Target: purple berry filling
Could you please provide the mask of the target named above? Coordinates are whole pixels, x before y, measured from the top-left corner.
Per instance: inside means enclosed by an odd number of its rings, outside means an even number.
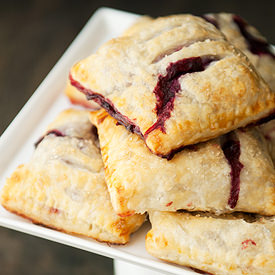
[[[208,15],[202,15],[201,17],[207,21],[208,22],[215,26],[218,30],[219,28],[219,26],[217,20],[212,17]]]
[[[156,105],[155,110],[158,118],[156,122],[146,131],[144,137],[146,138],[153,130],[160,129],[164,133],[166,132],[164,124],[167,119],[169,119],[174,108],[174,102],[176,94],[181,90],[179,79],[182,76],[188,73],[200,72],[205,70],[208,65],[213,61],[217,61],[217,57],[205,56],[203,57],[196,57],[186,58],[170,64],[165,71],[167,72],[165,76],[159,75],[157,84],[153,92],[155,93],[156,99]]]
[[[40,144],[45,137],[51,134],[55,134],[53,135],[63,137],[65,136],[63,133],[56,129],[54,129],[49,131],[45,134],[45,135],[40,138],[39,139],[35,144],[34,143],[35,148]]]
[[[239,160],[239,159],[241,152],[240,147],[240,143],[235,133],[233,132],[223,136],[221,147],[226,158],[231,168],[230,177],[231,175],[231,184],[230,195],[228,200],[228,204],[232,209],[236,207],[238,201],[240,189],[240,175],[241,171],[244,166],[243,165]]]
[[[275,58],[275,56],[271,49],[270,45],[264,40],[262,40],[253,36],[247,29],[248,25],[246,21],[241,18],[241,17],[237,15],[233,15],[233,20],[238,27],[240,31],[246,40],[247,43],[251,52],[258,55],[269,55],[273,58]]]
[[[160,154],[157,154],[157,156],[167,159],[168,161],[172,159],[175,155],[176,154],[184,150],[195,151],[199,150],[198,149],[197,145],[195,143],[194,145],[190,145],[182,146],[178,148],[171,150],[168,154],[164,155]]]
[[[133,133],[135,133],[143,137],[139,127],[132,121],[127,117],[123,115],[116,109],[111,101],[103,96],[90,90],[90,89],[86,88],[83,86],[77,81],[72,78],[71,74],[70,73],[69,77],[71,84],[84,94],[86,95],[87,100],[93,100],[103,108],[114,118],[122,125],[128,130]]]

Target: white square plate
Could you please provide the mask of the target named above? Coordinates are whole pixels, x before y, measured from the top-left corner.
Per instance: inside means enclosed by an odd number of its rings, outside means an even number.
[[[101,8],[94,14],[80,33],[62,57],[42,83],[8,128],[0,138],[0,150],[1,154],[0,163],[0,188],[2,187],[6,179],[19,164],[25,163],[29,160],[34,148],[34,143],[41,135],[46,127],[54,118],[59,112],[72,106],[63,94],[70,67],[77,61],[92,53],[104,42],[122,33],[129,25],[135,21],[138,16],[133,14],[107,8]],[[27,220],[12,214],[8,212],[0,206],[0,225],[9,228],[54,241],[116,259],[122,260],[169,274],[196,274],[186,268],[162,262],[154,258],[147,253],[145,249],[145,236],[150,227],[149,224],[145,224],[141,229],[133,235],[129,244],[122,246],[112,246],[102,243],[97,242],[92,239],[74,236],[63,233],[33,224]]]

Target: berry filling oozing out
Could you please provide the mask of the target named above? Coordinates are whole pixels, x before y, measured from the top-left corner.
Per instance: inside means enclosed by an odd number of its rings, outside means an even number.
[[[244,166],[243,165],[239,160],[239,159],[241,152],[240,143],[235,133],[231,131],[231,133],[224,135],[221,143],[221,147],[226,158],[231,168],[230,176],[231,178],[231,184],[230,195],[228,200],[228,204],[232,209],[236,207],[238,201],[240,189],[240,175],[241,171]]]
[[[160,129],[164,133],[166,132],[164,124],[167,119],[169,119],[174,108],[174,102],[176,95],[181,89],[179,81],[180,77],[186,74],[191,73],[204,71],[209,64],[213,61],[217,61],[217,57],[206,56],[201,57],[196,57],[186,58],[178,61],[169,65],[166,70],[167,74],[165,76],[159,75],[157,84],[154,90],[154,93],[156,97],[156,105],[155,110],[158,118],[156,122],[146,131],[144,137],[146,138],[153,130]]]

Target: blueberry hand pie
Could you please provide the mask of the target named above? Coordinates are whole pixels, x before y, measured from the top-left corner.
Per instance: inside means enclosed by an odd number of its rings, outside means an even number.
[[[275,215],[275,170],[267,146],[267,142],[257,127],[244,128],[231,132],[213,140],[188,147],[177,154],[172,160],[168,161],[151,153],[139,136],[131,133],[103,110],[91,112],[91,120],[97,126],[102,156],[105,168],[105,175],[113,206],[116,212],[122,216],[126,216],[135,213],[143,213],[148,210],[173,211],[184,209],[191,211],[211,211],[219,214],[227,212],[238,211],[254,212],[269,215]]]
[[[203,16],[206,20],[216,26],[226,37],[233,45],[239,49],[248,57],[251,62],[255,67],[260,74],[269,85],[272,90],[275,90],[275,58],[274,51],[271,46],[265,38],[261,35],[257,29],[250,25],[243,19],[241,17],[234,14],[224,13],[220,13],[216,14],[207,14]]]
[[[36,143],[37,147],[29,163],[18,167],[7,181],[1,193],[1,203],[6,209],[29,219],[36,223],[40,224],[66,232],[79,234],[94,238],[100,241],[123,244],[129,240],[129,235],[140,227],[144,220],[143,216],[139,215],[123,218],[116,215],[112,207],[104,177],[104,170],[94,126],[89,121],[88,112],[68,110],[61,113],[55,121],[51,124],[47,133]]]
[[[88,100],[93,100],[106,109],[108,113],[129,130],[142,137],[151,151],[160,156],[169,158],[182,147],[210,139],[273,114],[275,109],[275,95],[257,73],[246,57],[226,40],[223,34],[211,24],[201,18],[189,15],[179,15],[155,19],[143,24],[144,28],[140,27],[126,35],[113,39],[102,46],[97,52],[86,59],[76,64],[72,69],[70,75],[71,84],[76,87],[85,94]]]
[[[188,266],[205,271],[209,274],[226,275],[244,275],[242,274],[265,275],[274,274],[275,268],[275,218],[256,215],[241,214],[241,213],[216,216],[205,213],[174,213],[153,211],[149,214],[152,225],[152,229],[148,233],[146,237],[146,248],[148,252],[154,256],[166,261]]]

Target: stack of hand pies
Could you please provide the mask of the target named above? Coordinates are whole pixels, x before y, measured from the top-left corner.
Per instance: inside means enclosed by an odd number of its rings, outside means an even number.
[[[29,163],[18,167],[6,183],[2,191],[1,202],[5,208],[38,223],[67,232],[80,234],[111,243],[127,243],[129,235],[140,227],[148,213],[152,228],[146,236],[146,247],[149,253],[161,259],[214,274],[275,274],[275,91],[275,57],[271,47],[258,31],[238,16],[230,14],[208,14],[201,17],[189,15],[176,15],[154,19],[144,16],[121,36],[106,43],[94,54],[74,65],[70,72],[68,88],[66,93],[72,102],[88,107],[99,107],[94,111],[70,109],[62,112],[36,144],[36,149]]]

